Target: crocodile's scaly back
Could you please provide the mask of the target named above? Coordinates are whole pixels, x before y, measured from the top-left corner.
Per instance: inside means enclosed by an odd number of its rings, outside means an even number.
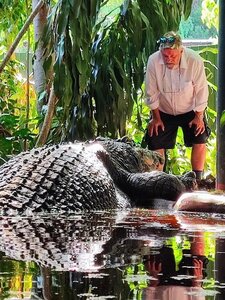
[[[7,214],[24,213],[55,210],[58,211],[78,211],[87,209],[105,209],[118,207],[117,195],[113,181],[104,167],[102,163],[96,156],[96,150],[102,147],[98,144],[93,144],[88,146],[80,143],[54,146],[40,148],[18,155],[3,165],[0,169],[0,208],[3,213]]]

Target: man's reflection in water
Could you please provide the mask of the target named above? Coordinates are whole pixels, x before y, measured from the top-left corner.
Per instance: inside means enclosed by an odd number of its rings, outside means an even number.
[[[215,261],[215,279],[219,284],[218,288],[217,289],[218,293],[216,296],[216,300],[224,300],[225,298],[225,288],[224,290],[225,281],[225,239],[223,238],[217,238],[216,241]]]
[[[205,271],[208,261],[208,260],[204,254],[204,244],[203,235],[200,233],[196,233],[196,235],[191,238],[191,245],[190,250],[183,250],[183,256],[177,268],[176,265],[173,249],[164,245],[158,254],[147,257],[145,263],[146,268],[151,278],[149,287],[144,290],[142,299],[151,300],[193,300],[191,299],[200,300],[205,300],[204,291],[202,287],[202,280],[207,276]]]

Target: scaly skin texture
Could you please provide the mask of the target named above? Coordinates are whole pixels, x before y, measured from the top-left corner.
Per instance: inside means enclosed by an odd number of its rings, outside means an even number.
[[[103,245],[110,239],[115,221],[112,216],[105,214],[89,212],[91,213],[80,214],[76,217],[71,218],[52,215],[46,218],[39,215],[30,217],[0,217],[0,234],[1,238],[0,251],[4,252],[9,257],[17,260],[34,261],[40,265],[53,268],[59,271],[63,270],[68,271],[71,269],[82,271],[82,264],[84,267],[84,258],[82,261],[82,253],[89,254],[90,265],[92,265],[91,259],[93,256],[93,268],[95,264],[94,257],[102,249],[98,245]]]
[[[12,259],[27,261],[34,261],[40,266],[49,267],[58,271],[66,271],[75,270],[81,272],[95,271],[110,264],[118,267],[118,264],[125,265],[129,264],[131,255],[130,250],[141,255],[141,244],[147,242],[142,238],[151,235],[151,241],[161,238],[164,234],[168,237],[177,233],[176,227],[172,229],[161,227],[157,229],[150,226],[141,226],[143,218],[149,224],[153,223],[156,217],[142,217],[135,213],[129,216],[129,212],[123,211],[93,211],[79,214],[75,216],[48,215],[48,217],[37,215],[28,217],[20,216],[0,217],[0,233],[1,239],[0,248],[0,252]],[[129,220],[133,225],[126,225]],[[152,246],[148,248],[150,253]],[[135,243],[136,236],[138,243]],[[163,216],[159,217],[162,221]],[[144,212],[142,216],[146,216]],[[145,254],[147,246],[145,246]]]
[[[124,168],[118,166],[117,158],[110,155],[106,152],[99,151],[98,154],[104,163],[114,181],[119,187],[122,190],[132,199],[136,206],[140,206],[151,207],[151,203],[150,199],[160,198],[173,201],[177,200],[180,195],[187,190],[195,189],[196,185],[196,181],[194,175],[193,177],[193,172],[189,172],[189,173],[183,176],[177,176],[160,171],[156,170],[149,172],[129,172]]]
[[[0,169],[0,206],[4,214],[14,214],[17,212],[21,214],[26,214],[30,212],[48,212],[52,210],[79,211],[93,208],[97,209],[116,208],[120,206],[117,200],[116,189],[112,179],[95,154],[93,147],[87,147],[83,144],[78,143],[73,145],[65,145],[46,147],[30,151],[32,152],[23,153],[15,157],[5,164]],[[124,207],[130,204],[125,198]],[[101,145],[96,146],[101,149]]]
[[[146,172],[147,171],[155,170],[162,162],[161,158],[157,153],[132,146],[126,143],[115,141],[108,139],[102,139],[91,143],[77,143],[38,148],[31,151],[23,153],[11,159],[0,168],[0,213],[5,215],[26,214],[37,212],[76,212],[88,210],[98,210],[130,207],[132,203],[139,204],[138,200],[140,197],[147,198],[145,205],[151,204],[151,198],[158,197],[175,200],[178,194],[185,190],[185,188],[181,181],[174,176],[160,172],[156,173]],[[164,185],[166,192],[161,190]]]

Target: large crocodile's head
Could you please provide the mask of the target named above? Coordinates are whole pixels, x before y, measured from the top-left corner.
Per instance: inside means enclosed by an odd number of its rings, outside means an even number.
[[[115,140],[104,138],[98,138],[97,142],[101,144],[106,151],[108,158],[105,160],[103,154],[101,159],[105,162],[107,168],[109,166],[106,162],[106,160],[111,161],[111,169],[114,164],[114,168],[120,173],[123,170],[130,173],[137,173],[146,172],[154,170],[161,169],[160,168],[164,162],[164,158],[157,152],[142,148],[129,140],[122,140],[124,139]]]
[[[155,170],[161,170],[162,166],[164,163],[164,159],[158,152],[154,151],[153,151],[139,147],[136,147],[136,151],[138,154],[139,155],[141,164],[142,172],[147,172]]]

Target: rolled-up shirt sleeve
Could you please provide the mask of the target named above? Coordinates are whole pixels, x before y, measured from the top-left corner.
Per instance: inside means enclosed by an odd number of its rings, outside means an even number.
[[[146,99],[145,101],[148,107],[152,110],[153,110],[159,107],[159,96],[160,92],[159,92],[157,83],[155,70],[155,66],[150,56],[148,60],[146,72],[145,81],[145,87]]]
[[[206,109],[208,102],[209,91],[208,90],[208,85],[204,67],[204,64],[201,58],[198,59],[200,60],[196,60],[196,64],[195,69],[196,70],[195,75],[193,81],[195,97],[195,111],[203,111]]]

